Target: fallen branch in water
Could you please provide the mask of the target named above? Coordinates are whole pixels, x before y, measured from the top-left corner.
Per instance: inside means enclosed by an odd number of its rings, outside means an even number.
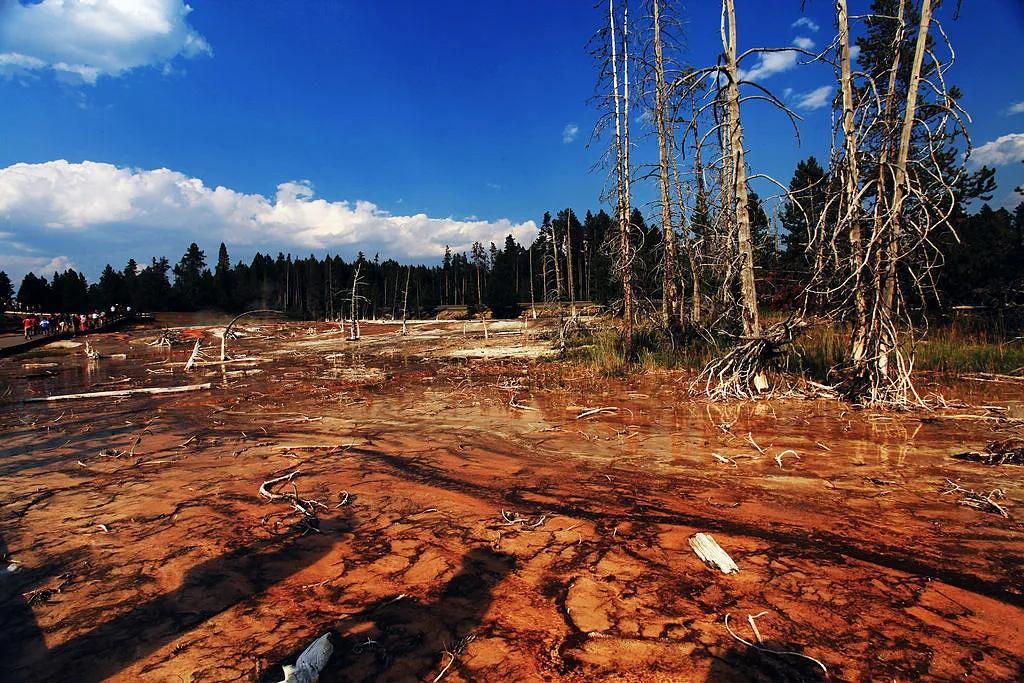
[[[510,399],[509,406],[513,408],[526,411],[537,411],[537,409],[529,406],[518,403],[515,396]]]
[[[775,455],[775,460],[779,468],[783,468],[783,455],[791,454],[798,459],[800,459],[799,454],[795,450],[791,449],[787,449]]]
[[[1003,518],[1009,518],[1009,515],[1005,508],[995,502],[995,498],[1001,498],[1005,497],[1005,493],[1000,489],[994,489],[986,494],[963,488],[950,480],[946,479],[951,488],[942,492],[942,495],[953,493],[963,494],[963,496],[958,502],[962,505],[983,511],[999,513]]]
[[[597,414],[603,413],[618,412],[618,407],[608,406],[610,407],[602,407],[587,409],[578,414],[576,418],[578,420]]]
[[[319,532],[318,526],[319,522],[316,516],[316,507],[318,506],[326,510],[327,506],[315,500],[307,500],[300,497],[292,480],[301,471],[295,470],[289,474],[284,475],[264,481],[259,490],[259,495],[269,501],[286,501],[298,512],[303,516],[304,533],[310,531]],[[284,483],[292,483],[292,493],[273,491],[274,487]]]
[[[972,451],[954,454],[954,459],[977,462],[988,465],[1004,465],[1008,464],[1019,465],[1024,465],[1024,439],[1006,439],[1008,440],[990,442],[983,451]]]
[[[135,395],[150,395],[178,393],[209,389],[213,386],[210,382],[201,384],[187,385],[172,387],[161,387],[139,388],[59,395],[44,397],[36,397],[24,399],[25,403],[81,399],[112,397],[125,397]]]

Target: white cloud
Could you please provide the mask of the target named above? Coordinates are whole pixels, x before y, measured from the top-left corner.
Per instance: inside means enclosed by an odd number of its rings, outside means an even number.
[[[75,264],[66,256],[62,255],[56,256],[37,256],[21,254],[0,253],[0,269],[8,273],[16,290],[19,285],[21,277],[30,272],[48,279],[56,272],[63,272],[70,268],[76,268]]]
[[[1024,160],[1024,133],[1011,133],[1000,137],[993,141],[988,142],[974,149],[970,160],[973,166],[989,165],[994,167]]]
[[[9,75],[50,68],[59,76],[74,82],[95,83],[100,76],[117,76],[137,67],[166,64],[176,56],[193,57],[211,53],[211,48],[205,39],[188,24],[187,17],[192,10],[183,0],[43,0],[37,3],[23,4],[23,0],[0,1],[0,75]]]
[[[1011,115],[1015,114],[1024,113],[1024,101],[1014,103],[1009,106],[1006,111],[1006,115]]]
[[[799,28],[803,27],[813,32],[817,32],[820,28],[819,25],[808,17],[801,17],[791,24],[791,28]]]
[[[812,50],[815,46],[814,41],[807,37],[799,36],[793,39],[793,43],[795,46],[805,50]]]
[[[851,61],[855,62],[858,60],[861,50],[860,45],[851,45],[850,48],[850,55]]]
[[[564,144],[572,143],[577,138],[579,131],[579,126],[573,123],[567,123],[562,132],[562,140]]]
[[[740,80],[755,81],[761,81],[773,75],[790,70],[796,66],[799,53],[792,51],[758,53],[757,63],[749,70],[740,69],[738,76]]]
[[[429,217],[424,214],[394,215],[367,201],[329,201],[315,197],[310,181],[281,182],[274,197],[243,193],[222,186],[208,187],[201,180],[164,168],[152,170],[121,168],[106,163],[55,161],[36,164],[19,163],[0,170],[0,228],[32,243],[52,243],[57,239],[86,240],[96,244],[133,242],[144,252],[148,243],[171,237],[176,241],[224,241],[230,244],[280,249],[299,247],[306,249],[342,248],[379,250],[395,257],[430,258],[442,255],[447,244],[455,251],[468,250],[474,241],[499,243],[510,233],[520,242],[530,241],[537,230],[534,221],[514,223],[506,219],[492,221]]]
[[[798,108],[808,110],[816,110],[830,105],[834,87],[830,85],[826,85],[815,89],[806,93],[799,94],[794,104]]]

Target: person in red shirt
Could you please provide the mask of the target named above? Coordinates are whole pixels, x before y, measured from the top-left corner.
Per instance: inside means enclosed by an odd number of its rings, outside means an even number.
[[[24,333],[24,337],[26,340],[31,337],[34,329],[35,324],[35,320],[31,315],[23,319]]]

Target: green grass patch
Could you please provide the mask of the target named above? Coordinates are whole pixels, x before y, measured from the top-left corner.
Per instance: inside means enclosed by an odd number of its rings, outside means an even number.
[[[666,334],[654,329],[638,331],[633,338],[633,364],[626,363],[621,336],[617,331],[605,329],[567,340],[565,358],[588,364],[605,377],[621,377],[632,371],[644,372],[659,369],[699,369],[728,348],[729,341],[725,338],[712,342],[702,338],[691,338],[674,344]],[[991,331],[954,323],[929,330],[916,344],[914,370],[935,372],[952,376],[977,372],[1019,374],[1024,371],[1024,339],[1004,339],[999,331]],[[820,381],[829,381],[830,372],[844,363],[849,346],[849,329],[844,327],[822,325],[809,328],[786,353],[781,362],[784,370]],[[909,339],[903,350],[910,352]]]

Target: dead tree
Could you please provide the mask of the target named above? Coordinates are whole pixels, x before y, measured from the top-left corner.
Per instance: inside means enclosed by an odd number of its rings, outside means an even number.
[[[358,303],[362,298],[358,293],[358,289],[361,282],[360,274],[362,262],[358,262],[354,271],[350,297],[350,335],[349,339],[354,341],[360,339],[360,335],[358,315]]]
[[[916,323],[906,303],[907,286],[923,302],[934,293],[934,270],[941,259],[933,235],[938,228],[951,228],[949,220],[958,205],[957,190],[963,178],[963,162],[944,165],[937,160],[955,156],[945,144],[962,135],[969,155],[970,145],[964,122],[968,119],[945,83],[944,75],[955,56],[941,25],[932,15],[933,0],[923,0],[910,63],[903,63],[907,3],[900,1],[896,15],[857,17],[880,24],[893,22],[893,62],[872,74],[852,70],[849,52],[849,19],[845,0],[837,0],[838,26],[836,70],[842,96],[840,127],[843,145],[833,144],[832,167],[841,174],[840,181],[829,186],[826,204],[808,248],[814,251],[816,294],[835,303],[828,312],[833,321],[851,321],[848,355],[838,375],[843,393],[857,402],[886,407],[924,405],[912,382]],[[931,44],[933,28],[949,50],[949,62],[944,62]],[[838,248],[845,239],[849,250]]]
[[[227,341],[230,335],[233,327],[237,321],[246,316],[258,314],[271,314],[280,315],[284,313],[280,310],[268,309],[256,309],[241,313],[232,319],[225,328],[221,341],[220,361],[223,362],[227,360]]]
[[[630,113],[631,109],[629,65],[629,37],[628,0],[624,0],[623,7],[622,38],[623,58],[623,80],[621,158],[621,165],[619,175],[622,192],[620,199],[620,223],[621,255],[620,266],[623,289],[624,345],[624,354],[627,359],[631,358],[634,323],[632,280],[632,263],[633,255],[630,248],[630,235],[632,231],[632,206],[630,152]],[[614,41],[614,25],[612,31]]]
[[[698,180],[698,198],[702,214],[708,213],[709,196],[703,183],[704,159],[700,154],[709,140],[717,140],[718,156],[706,163],[718,177],[718,210],[710,224],[702,227],[704,246],[703,254],[717,290],[707,322],[711,329],[720,325],[738,292],[738,332],[734,348],[705,368],[692,387],[717,397],[757,395],[770,384],[765,374],[780,352],[804,326],[800,318],[793,318],[764,330],[759,315],[750,214],[749,180],[764,178],[787,192],[786,188],[766,174],[748,175],[740,106],[745,102],[762,100],[782,111],[795,127],[799,117],[776,96],[759,84],[744,79],[740,66],[744,59],[773,52],[794,51],[815,60],[817,55],[796,47],[774,48],[757,47],[738,54],[734,0],[723,0],[721,17],[722,57],[717,65],[688,71],[672,83],[671,94],[683,101],[693,101],[708,81],[715,84],[701,105],[695,104],[684,135],[694,132]],[[702,135],[697,135],[697,129],[710,116],[713,125]],[[753,94],[742,95],[741,85],[756,90]],[[717,331],[730,333],[728,326]]]
[[[408,296],[411,271],[411,266],[407,266],[407,275],[403,298],[402,321],[402,326],[401,333],[403,336],[407,335],[407,312]]]
[[[623,349],[626,357],[630,358],[633,334],[632,267],[632,255],[630,245],[630,201],[628,144],[629,104],[628,49],[628,32],[626,25],[628,18],[628,4],[624,6],[623,33],[622,39],[625,95],[620,91],[619,78],[618,34],[616,29],[614,0],[609,0],[609,29],[610,61],[615,132],[614,145],[615,167],[614,176],[616,188],[616,217],[619,243],[616,267],[623,287]]]
[[[864,252],[861,230],[862,204],[859,191],[860,180],[858,158],[859,150],[855,119],[849,32],[849,18],[846,0],[837,0],[836,4],[839,35],[840,86],[842,97],[842,127],[844,143],[844,163],[841,167],[843,178],[843,199],[841,211],[842,219],[848,226],[848,238],[852,263],[857,264],[863,262]],[[863,362],[867,320],[867,298],[863,281],[859,276],[854,279],[854,311],[851,353],[858,364]],[[902,0],[899,13],[902,17]]]
[[[568,208],[566,212],[566,246],[567,284],[567,293],[569,300],[570,312],[570,316],[574,321],[577,316],[574,286],[573,257],[571,230],[572,209]]]
[[[887,398],[884,394],[894,394],[897,400],[912,390],[910,382],[910,369],[898,347],[898,331],[895,322],[895,303],[900,252],[900,234],[902,227],[905,197],[912,192],[907,190],[907,164],[921,78],[921,70],[931,22],[931,0],[922,0],[917,40],[910,75],[910,81],[894,166],[892,170],[893,193],[885,221],[878,231],[886,233],[884,239],[886,249],[884,273],[875,274],[884,278],[884,285],[875,293],[880,295],[876,300],[865,346],[867,350],[867,378],[871,386],[871,398]],[[890,359],[895,359],[896,367],[894,372],[890,372]]]
[[[662,39],[662,22],[660,8],[661,0],[652,0],[653,14],[653,38],[655,57],[655,97],[654,118],[657,129],[659,158],[659,182],[662,230],[663,271],[662,286],[662,322],[666,328],[673,331],[679,329],[680,325],[678,298],[679,294],[676,272],[677,257],[676,250],[676,235],[672,219],[670,192],[669,161],[671,132],[668,111],[669,107]]]
[[[526,250],[528,251],[529,263],[530,292],[531,302],[531,314],[534,320],[537,316],[535,298],[534,282],[533,259],[533,244]]]
[[[730,162],[733,204],[740,262],[740,286],[742,313],[743,335],[749,337],[758,337],[761,332],[754,269],[753,250],[751,236],[745,154],[743,143],[743,131],[740,116],[740,101],[734,0],[723,0],[722,36],[725,59],[725,74],[726,80],[725,97],[728,119],[728,133],[731,158]]]

